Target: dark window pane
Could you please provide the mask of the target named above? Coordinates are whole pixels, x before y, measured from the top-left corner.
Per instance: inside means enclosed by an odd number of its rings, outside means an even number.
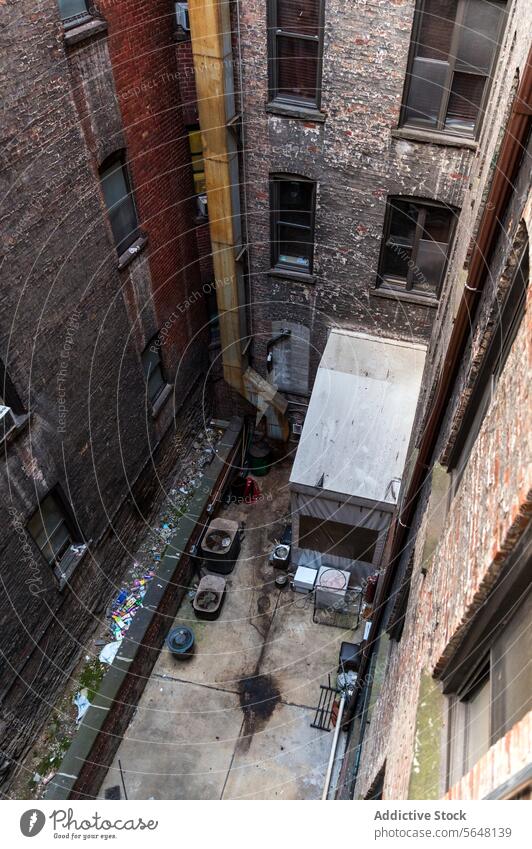
[[[128,190],[124,167],[121,163],[117,162],[108,168],[104,169],[101,175],[102,187],[112,229],[118,253],[122,253],[136,238],[138,223],[133,199]]]
[[[278,92],[280,96],[292,97],[313,103],[317,102],[317,79],[319,46],[317,42],[279,36],[277,40],[278,86]]]
[[[305,271],[309,270],[312,251],[312,235],[310,230],[289,225],[279,224],[279,263],[283,265],[293,265]]]
[[[448,62],[438,61],[430,59],[416,58],[412,64],[411,74],[405,116],[405,121],[421,123],[431,126],[436,126],[438,117],[448,69]]]
[[[455,0],[425,0],[416,48],[416,55],[421,57],[446,61],[450,50],[457,4]]]
[[[427,207],[423,230],[423,237],[432,239],[436,242],[445,243],[449,241],[449,235],[452,222],[452,212],[448,209],[437,207]]]
[[[464,134],[473,134],[485,85],[485,77],[461,73],[455,73],[453,78],[452,89],[450,94],[445,123],[446,128]]]
[[[48,562],[51,563],[62,555],[72,542],[71,536],[67,526],[64,511],[54,495],[48,495],[41,503],[39,508],[28,522],[28,529],[35,542]]]
[[[63,20],[78,16],[88,16],[87,5],[86,0],[58,0],[60,15]]]
[[[390,235],[389,240],[396,244],[406,246],[412,246],[413,244],[418,215],[418,207],[411,203],[407,202],[394,200],[390,204],[390,212],[391,216],[390,227]]]
[[[300,34],[315,36],[319,35],[319,18],[320,0],[278,0],[277,5],[277,27],[286,31]]]
[[[522,603],[494,644],[492,652],[492,716],[491,743],[495,742],[514,726],[532,707],[532,596],[529,592],[526,600]]]
[[[165,383],[162,371],[160,355],[158,347],[152,342],[145,350],[142,355],[142,363],[145,377],[147,382],[148,390],[148,397],[150,401],[154,401],[164,387]]]
[[[490,682],[488,678],[477,690],[467,702],[466,721],[465,772],[469,771],[489,748],[490,744]]]
[[[421,238],[418,246],[417,257],[414,272],[412,276],[412,288],[418,291],[430,293],[436,293],[439,288],[443,273],[447,257],[447,243],[439,243]]]
[[[461,27],[457,52],[457,66],[470,71],[478,71],[488,75],[496,47],[500,20],[503,7],[483,0],[470,0],[466,8],[466,13]]]
[[[311,227],[311,221],[313,190],[313,184],[302,181],[279,181],[279,220],[283,222],[302,225],[302,226]]]
[[[408,264],[411,259],[411,250],[402,246],[388,242],[384,251],[383,264],[383,269],[382,274],[386,277],[393,277],[406,281],[408,270]]]

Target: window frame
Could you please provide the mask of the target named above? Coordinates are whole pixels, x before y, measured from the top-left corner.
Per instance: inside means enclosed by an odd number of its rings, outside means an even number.
[[[27,518],[26,527],[28,533],[46,564],[51,568],[56,579],[60,590],[62,590],[87,549],[80,527],[73,513],[71,505],[64,496],[60,486],[56,485],[49,490],[40,500],[37,509]],[[30,523],[35,517],[39,517],[43,531],[46,535],[47,541],[44,546],[50,545],[48,533],[43,522],[42,506],[48,498],[53,498],[62,515],[61,523],[54,529],[53,533],[65,525],[69,540],[59,557],[48,558],[45,550],[41,547],[29,527]],[[74,546],[82,546],[77,552],[72,550]]]
[[[473,76],[484,76],[485,80],[484,87],[478,110],[478,115],[472,132],[460,132],[454,128],[450,129],[445,127],[445,123],[457,61],[457,50],[461,24],[466,16],[466,8],[471,0],[458,0],[447,60],[448,66],[436,126],[428,126],[426,122],[407,120],[408,102],[413,75],[413,69],[426,0],[417,0],[412,31],[399,120],[399,129],[416,130],[429,134],[448,136],[452,138],[477,141],[482,125],[485,108],[491,87],[494,67],[496,66],[506,22],[507,0],[497,0],[503,7],[496,40],[496,44],[488,71],[484,74],[459,68],[458,73],[469,74]]]
[[[149,342],[145,347],[141,355],[141,360],[146,388],[146,397],[149,404],[153,407],[161,396],[167,385],[165,375],[164,366],[161,354],[161,346],[155,343],[160,339],[158,332]],[[157,357],[157,361],[156,368],[160,371],[161,384],[156,393],[152,398],[149,393],[150,370],[146,371],[145,362],[147,358],[147,353]],[[151,349],[153,345],[154,350]]]
[[[455,207],[440,201],[403,195],[392,195],[387,198],[378,265],[376,289],[385,292],[413,296],[433,302],[439,299],[448,266],[452,243],[456,232],[456,226],[459,210]],[[428,208],[442,209],[448,211],[451,215],[445,262],[443,266],[439,283],[434,292],[420,291],[413,287],[419,246]],[[393,201],[398,201],[410,203],[418,207],[418,211],[413,242],[411,249],[411,264],[408,269],[407,276],[403,286],[399,277],[385,276],[383,269],[387,245],[389,239],[393,214]]]
[[[58,0],[58,7],[60,16],[64,29],[67,30],[92,20],[93,15],[89,7],[90,0],[82,0],[85,6],[85,12],[81,12],[75,15],[63,17],[62,13],[60,0]]]
[[[448,717],[445,740],[445,789],[447,790],[468,773],[472,766],[466,763],[468,741],[467,734],[468,702],[485,680],[485,664],[489,664],[490,695],[489,702],[489,736],[487,748],[504,737],[521,718],[515,718],[505,730],[504,725],[513,717],[505,717],[505,706],[500,704],[496,679],[497,665],[496,648],[500,641],[503,645],[508,626],[512,626],[516,617],[524,614],[525,623],[530,610],[531,596],[527,553],[532,545],[532,524],[529,520],[529,524],[512,551],[500,577],[486,600],[467,626],[463,636],[440,675],[443,686],[443,693],[448,699],[447,711]],[[457,756],[460,762],[453,761]],[[526,713],[526,706],[521,716]],[[455,735],[457,730],[459,739]]]
[[[267,13],[268,20],[267,27],[268,32],[267,45],[268,54],[267,58],[268,70],[268,97],[270,103],[290,107],[298,107],[313,110],[320,110],[322,95],[323,43],[325,7],[325,0],[319,0],[318,28],[319,32],[317,36],[293,33],[288,30],[282,30],[277,26],[278,6],[279,0],[268,0]],[[279,94],[279,69],[278,64],[279,60],[278,41],[279,37],[293,38],[318,43],[318,52],[316,66],[316,96],[312,101],[301,98]]]
[[[270,190],[270,233],[271,255],[271,268],[275,272],[308,276],[313,275],[315,246],[315,221],[317,189],[317,182],[311,179],[300,175],[282,173],[270,174],[269,180]],[[310,184],[312,188],[310,218],[310,226],[294,224],[280,220],[280,186],[281,182],[298,182]],[[311,248],[308,267],[289,263],[280,262],[280,245],[279,230],[280,226],[290,226],[309,232]]]
[[[132,185],[131,177],[127,161],[126,150],[120,150],[112,154],[105,159],[100,166],[98,171],[100,184],[108,219],[112,230],[114,243],[119,257],[123,256],[135,241],[137,241],[140,235],[139,218]],[[136,222],[135,226],[128,235],[118,242],[113,224],[113,220],[111,214],[111,208],[107,204],[103,184],[107,172],[118,170],[115,166],[120,167],[126,189],[126,193],[120,201],[121,203],[125,198],[129,198]]]

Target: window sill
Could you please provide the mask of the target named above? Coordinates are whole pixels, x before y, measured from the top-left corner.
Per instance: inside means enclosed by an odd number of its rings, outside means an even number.
[[[381,287],[370,289],[370,294],[376,297],[405,302],[432,308],[436,308],[439,302],[437,298],[408,291],[403,291],[396,289]]]
[[[81,23],[64,31],[64,41],[67,46],[71,46],[87,40],[99,34],[106,32],[108,28],[107,22],[98,18],[94,18]]]
[[[314,283],[315,281],[314,275],[309,273],[293,271],[288,269],[284,269],[272,268],[266,273],[271,277],[294,280],[306,283]]]
[[[118,269],[122,270],[128,266],[144,249],[148,242],[148,236],[142,235],[124,252],[118,257]]]
[[[61,593],[64,590],[72,576],[87,554],[88,550],[88,543],[74,543],[71,547],[70,551],[65,555],[62,561],[54,566],[53,571],[58,584],[58,588]]]
[[[8,431],[0,435],[0,446],[6,445],[17,438],[19,434],[24,431],[29,421],[30,417],[29,412],[21,415],[14,415],[15,423]]]
[[[390,130],[392,138],[400,139],[437,145],[463,148],[475,151],[478,147],[478,143],[473,139],[469,139],[444,133],[434,132],[413,128],[402,127]]]
[[[166,384],[152,404],[152,409],[151,414],[153,419],[156,419],[160,413],[170,395],[172,391],[172,385]]]
[[[326,114],[320,110],[310,107],[294,104],[281,103],[273,101],[266,104],[266,112],[279,116],[288,117],[322,123],[326,121]]]

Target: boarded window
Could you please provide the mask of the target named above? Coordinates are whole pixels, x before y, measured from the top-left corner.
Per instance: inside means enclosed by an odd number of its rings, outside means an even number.
[[[310,337],[309,328],[297,323],[286,321],[272,321],[272,340],[279,339],[271,345],[272,365],[271,380],[282,391],[298,394],[308,394]],[[290,331],[290,335],[286,336],[286,331]]]

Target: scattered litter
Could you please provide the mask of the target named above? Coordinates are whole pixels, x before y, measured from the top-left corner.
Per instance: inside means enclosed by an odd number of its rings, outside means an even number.
[[[121,639],[114,642],[106,644],[99,655],[99,660],[104,663],[111,665],[115,658],[122,641]]]
[[[152,569],[144,574],[142,578],[135,578],[132,585],[128,590],[122,589],[116,599],[112,607],[111,614],[111,631],[115,641],[120,641],[128,630],[137,611],[142,606],[142,602],[147,590],[149,582],[153,579],[155,573]],[[113,662],[106,660],[100,656],[100,659],[104,662]]]
[[[90,706],[90,703],[87,697],[87,691],[85,687],[84,689],[78,692],[73,698],[73,702],[76,706],[78,711],[76,719],[76,723],[80,723],[84,716]]]

